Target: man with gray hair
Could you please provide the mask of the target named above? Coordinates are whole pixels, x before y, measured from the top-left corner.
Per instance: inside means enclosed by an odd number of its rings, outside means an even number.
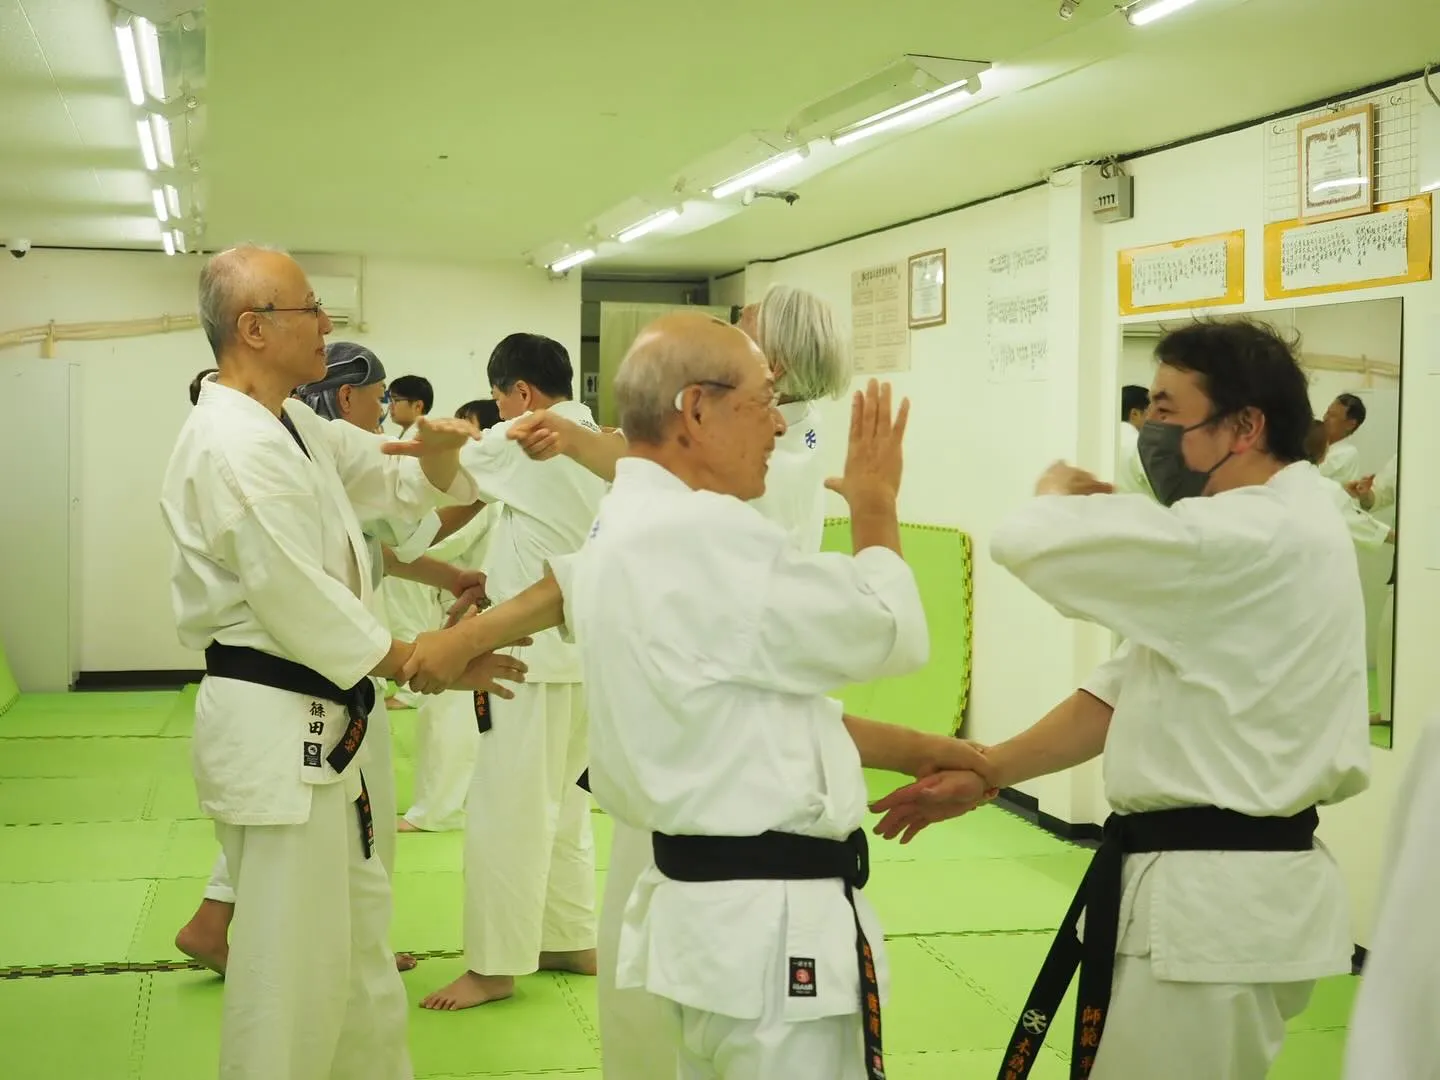
[[[374,678],[396,675],[407,659],[421,659],[453,631],[424,635],[416,642],[394,640],[376,617],[370,554],[356,516],[418,518],[443,501],[471,504],[479,494],[458,459],[473,430],[461,420],[422,421],[414,442],[392,443],[349,424],[327,422],[291,395],[299,385],[325,376],[329,319],[298,264],[281,252],[246,245],[214,256],[200,274],[200,316],[219,370],[204,380],[165,472],[160,507],[174,543],[172,599],[181,644],[205,652],[207,674],[197,696],[192,756],[200,806],[214,820],[238,898],[231,936],[221,1030],[220,1075],[226,1080],[409,1080],[405,996],[389,947],[390,882],[374,853],[373,819],[363,773],[369,758],[364,736],[377,705]],[[477,674],[488,663],[480,658],[461,684],[488,690]]]
[[[550,562],[554,574],[511,600],[460,624],[470,647],[419,657],[402,672],[421,691],[444,685],[477,652],[562,622],[580,646],[590,712],[591,786],[602,808],[628,829],[653,833],[654,861],[628,895],[619,946],[617,986],[656,994],[676,1018],[670,1061],[680,1076],[741,1080],[780,1076],[883,1079],[880,1004],[888,979],[878,923],[860,890],[866,880],[864,765],[924,776],[951,760],[963,769],[981,765],[980,751],[958,740],[850,717],[828,693],[843,685],[912,672],[928,659],[928,634],[915,581],[901,557],[896,509],[908,402],[893,415],[889,389],[872,384],[854,402],[845,475],[826,484],[850,504],[854,555],[795,553],[785,530],[746,504],[764,494],[768,459],[786,426],[775,404],[775,378],[759,348],[738,330],[704,315],[674,315],[643,330],[620,369],[614,389],[628,446],[585,548]]]

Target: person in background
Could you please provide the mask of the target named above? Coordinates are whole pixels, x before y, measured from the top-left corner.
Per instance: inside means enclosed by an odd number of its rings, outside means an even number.
[[[1376,657],[1379,711],[1372,717],[1372,724],[1389,724],[1393,710],[1393,657],[1395,629],[1395,570],[1392,569],[1380,618]],[[1345,486],[1348,493],[1367,514],[1396,507],[1398,490],[1398,453],[1390,457],[1378,475],[1366,476]],[[1395,543],[1393,528],[1390,543]]]
[[[1336,804],[1365,790],[1369,774],[1365,616],[1354,544],[1303,446],[1313,418],[1305,375],[1291,347],[1266,325],[1229,321],[1186,326],[1164,337],[1139,451],[1158,501],[1097,495],[1108,487],[1082,471],[1058,464],[1042,475],[1034,498],[992,534],[991,557],[1064,615],[1104,625],[1126,640],[1114,657],[1032,729],[985,751],[984,784],[1003,788],[1104,755],[1105,795],[1115,810],[1081,891],[1065,919],[1006,1052],[1006,1069],[1023,1079],[1078,965],[1072,1074],[1100,1080],[1262,1080],[1282,1046],[1287,1022],[1305,1007],[1316,979],[1350,971],[1353,930],[1344,882],[1332,855],[1314,837],[1318,804]],[[975,776],[929,777],[878,802],[881,835],[910,837],[926,824],[967,812],[980,794]],[[1083,904],[1083,944],[1076,932]]]
[[[448,691],[440,694],[422,696],[416,708],[415,761],[412,804],[397,824],[399,832],[436,832],[457,830],[464,826],[466,797],[475,771],[475,759],[479,744],[478,718],[476,694],[463,691]],[[429,557],[474,573],[480,579],[469,593],[457,594],[456,605],[485,604],[484,575],[481,571],[502,505],[491,501],[465,526],[431,547]],[[472,423],[482,432],[500,423],[498,406],[491,400],[475,400],[460,407],[455,415]],[[432,626],[444,625],[451,603],[446,589],[432,591],[435,598]]]
[[[1115,489],[1118,493],[1141,494],[1154,497],[1138,453],[1139,432],[1143,428],[1150,403],[1149,392],[1146,388],[1138,385],[1127,385],[1122,388],[1120,433],[1117,456]]]
[[[219,1074],[227,1080],[402,1080],[411,1074],[406,1035],[406,997],[390,948],[391,883],[374,850],[365,734],[378,706],[375,684],[460,631],[441,631],[412,642],[395,640],[376,617],[369,553],[358,517],[419,517],[445,500],[464,506],[479,495],[458,461],[472,430],[459,420],[420,421],[414,442],[394,443],[348,424],[325,421],[291,395],[298,386],[326,375],[324,339],[332,327],[301,267],[283,252],[248,246],[222,252],[206,262],[199,279],[200,320],[218,363],[179,434],[164,476],[159,506],[174,545],[171,592],[180,643],[206,655],[206,673],[196,699],[192,759],[200,808],[213,819],[238,896],[222,1006]],[[497,674],[519,678],[515,661],[490,656],[453,684],[490,690]]]
[[[587,724],[579,651],[551,630],[519,653],[528,666],[527,682],[512,700],[494,700],[475,723],[484,727],[465,808],[464,933],[466,971],[421,1002],[426,1009],[457,1010],[512,996],[516,977],[542,969],[595,975],[595,874],[589,798],[578,782],[587,765]],[[548,560],[578,550],[588,534],[606,485],[573,461],[534,462],[506,434],[509,423],[533,410],[547,409],[581,425],[594,426],[588,407],[572,399],[573,367],[564,345],[541,335],[520,333],[507,336],[493,350],[486,371],[503,421],[466,445],[461,456],[484,501],[502,503],[485,565],[485,594],[497,605],[543,578]]]
[[[1322,474],[1344,486],[1360,480],[1359,450],[1350,439],[1366,420],[1367,410],[1362,398],[1350,393],[1342,393],[1328,406],[1323,418],[1328,442],[1328,449],[1321,470]]]
[[[206,378],[211,375],[216,374],[218,369],[214,368],[207,368],[202,370],[194,377],[189,385],[189,396],[191,405],[194,406],[198,401],[203,383]]]
[[[389,419],[400,428],[399,438],[403,438],[422,416],[429,416],[434,406],[434,390],[428,379],[415,375],[403,375],[391,381],[389,388]]]

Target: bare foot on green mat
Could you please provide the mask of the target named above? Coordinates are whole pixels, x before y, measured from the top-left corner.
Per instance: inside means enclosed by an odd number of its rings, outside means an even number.
[[[539,959],[539,969],[543,971],[559,971],[594,977],[597,973],[597,962],[596,949],[569,952],[541,952]]]
[[[228,957],[228,930],[234,909],[233,905],[206,898],[190,921],[177,934],[175,945],[182,953],[218,974],[224,975]]]
[[[507,976],[483,976],[467,970],[452,983],[426,997],[421,1003],[422,1008],[440,1011],[456,1011],[511,997],[514,992],[514,978]]]
[[[396,953],[395,958],[397,970],[401,972],[412,970],[419,965],[416,957],[408,953]]]
[[[410,833],[424,831],[404,817],[400,817],[397,821],[396,832],[405,833]]]

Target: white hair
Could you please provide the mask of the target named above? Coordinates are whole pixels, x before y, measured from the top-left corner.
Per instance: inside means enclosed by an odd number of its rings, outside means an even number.
[[[284,253],[280,248],[254,243],[244,243],[212,256],[202,268],[199,280],[199,318],[206,336],[217,359],[234,334],[236,321],[245,304],[253,302],[255,283],[250,267],[250,256],[259,252]]]
[[[712,349],[674,335],[652,334],[648,328],[638,336],[619,367],[613,385],[620,428],[629,442],[657,445],[664,441],[667,427],[675,414],[675,399],[685,388],[709,381],[733,384],[737,378],[733,362],[715,355]],[[712,321],[722,326],[728,325],[717,319]]]
[[[806,401],[842,396],[851,380],[851,362],[846,343],[838,330],[830,306],[812,293],[785,285],[774,285],[760,303],[756,325],[756,340],[762,351],[778,372],[776,391],[784,399]]]

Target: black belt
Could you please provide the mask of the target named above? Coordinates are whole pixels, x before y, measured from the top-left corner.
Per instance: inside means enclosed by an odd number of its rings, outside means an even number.
[[[346,690],[304,665],[251,648],[212,642],[205,650],[207,675],[266,686],[333,703],[345,709],[348,722],[345,732],[325,759],[337,773],[343,773],[356,756],[367,732],[368,718],[376,699],[374,684],[368,677]],[[362,772],[361,793],[356,802],[365,857],[370,859],[374,846],[374,827],[368,794]],[[318,763],[319,744],[305,743],[303,751],[305,763]]]
[[[857,958],[867,1075],[872,1080],[884,1080],[880,999],[873,952],[866,938],[855,907],[854,890],[863,888],[869,877],[868,848],[865,833],[858,829],[844,842],[770,831],[757,836],[678,836],[654,833],[653,850],[657,868],[669,879],[690,882],[713,882],[739,880],[809,880],[840,879],[855,916]],[[814,959],[790,957],[789,990],[790,996],[815,996]]]
[[[483,734],[493,730],[493,719],[490,706],[490,697],[487,691],[474,691],[474,708],[478,731]],[[589,792],[588,767],[576,782],[584,791]]]
[[[1094,1064],[1109,1007],[1119,929],[1123,860],[1127,854],[1181,851],[1310,851],[1319,816],[1314,807],[1292,817],[1253,817],[1213,807],[1194,807],[1125,815],[1112,814],[1105,824],[1103,839],[1064,918],[1023,1009],[1000,1068],[999,1080],[1024,1080],[1032,1068],[1050,1024],[1078,967],[1080,972],[1075,1014],[1070,1075],[1073,1080],[1087,1079]],[[1078,937],[1078,922],[1082,912],[1086,915],[1083,944]]]

